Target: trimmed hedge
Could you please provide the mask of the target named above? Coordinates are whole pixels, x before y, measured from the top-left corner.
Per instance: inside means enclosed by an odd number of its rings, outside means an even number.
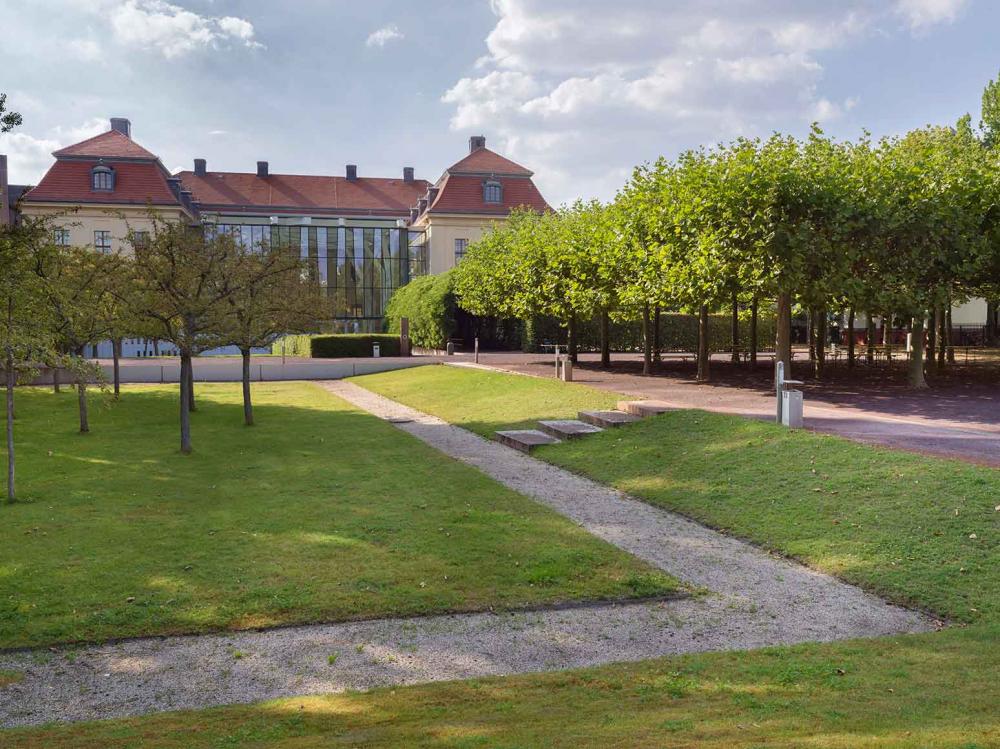
[[[409,335],[412,346],[433,349],[444,349],[456,326],[456,306],[452,270],[441,274],[417,277],[395,291],[389,301],[386,310],[386,315],[389,331],[398,335],[400,331],[400,318],[409,318]]]
[[[373,357],[373,343],[380,344],[380,356],[400,356],[400,341],[398,336],[383,334],[329,334],[327,335],[292,335],[284,337],[285,353],[291,356],[318,358],[356,358]],[[272,353],[281,353],[282,340],[278,340],[272,347]]]

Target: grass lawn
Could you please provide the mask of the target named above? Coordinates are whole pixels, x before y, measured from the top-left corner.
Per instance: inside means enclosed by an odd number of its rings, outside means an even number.
[[[0,648],[134,636],[541,604],[576,599],[632,597],[676,591],[676,583],[644,563],[590,535],[567,520],[309,383],[255,384],[258,427],[243,427],[239,384],[197,385],[199,411],[193,415],[194,455],[185,458],[177,451],[176,390],[158,386],[127,387],[120,402],[92,406],[90,435],[76,433],[75,394],[28,389],[18,391],[17,443],[20,502],[0,509]]]
[[[770,423],[699,411],[679,411],[581,439],[539,449],[535,456],[796,558],[904,604],[920,607],[957,621],[1000,620],[1000,511],[1000,470],[863,445],[832,436],[785,429]],[[464,426],[503,428],[502,413],[511,412],[511,421],[566,416],[597,392],[588,388],[533,378],[449,367],[428,367],[418,370],[366,376],[354,380],[362,386]]]
[[[867,749],[987,749],[1000,743],[1000,720],[996,711],[996,689],[989,681],[1000,667],[1000,651],[981,628],[877,641],[788,647],[740,653],[703,654],[567,672],[464,681],[328,696],[287,699],[260,704],[3,733],[4,746],[22,749],[215,749],[222,747],[309,749],[346,746],[523,749],[541,747],[752,749]]]
[[[352,379],[360,385],[393,399],[407,404],[489,438],[499,429],[536,428],[538,419],[575,418],[580,410],[613,409],[621,396],[580,385],[569,387],[559,381],[450,366],[425,366]]]

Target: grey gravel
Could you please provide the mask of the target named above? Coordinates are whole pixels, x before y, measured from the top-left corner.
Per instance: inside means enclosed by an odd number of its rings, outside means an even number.
[[[697,598],[522,613],[486,613],[309,626],[215,635],[142,639],[83,649],[0,654],[0,669],[24,672],[23,681],[0,690],[0,725],[8,726],[137,715],[166,710],[258,701],[271,698],[463,678],[569,668],[697,651],[734,649],[932,630],[937,623],[924,615],[889,604],[854,587],[550,465],[342,381],[323,383],[329,391],[387,420],[416,437],[567,516],[596,535],[648,561],[692,585],[713,591]]]

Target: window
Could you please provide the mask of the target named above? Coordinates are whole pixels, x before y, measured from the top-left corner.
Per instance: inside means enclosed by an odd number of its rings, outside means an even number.
[[[55,245],[65,247],[70,245],[70,230],[63,228],[54,229],[53,236],[53,241]]]
[[[104,230],[94,230],[94,246],[97,251],[102,254],[110,254],[112,250],[111,232]]]
[[[483,183],[483,200],[487,203],[502,203],[502,185],[497,181],[489,180]]]
[[[135,247],[140,248],[144,248],[148,246],[149,242],[149,231],[140,230],[133,233],[133,242]]]
[[[114,191],[114,173],[112,169],[106,166],[98,165],[91,170],[92,182],[92,189],[96,191]]]
[[[456,238],[454,245],[455,264],[457,265],[464,257],[466,253],[468,245],[468,239],[464,238]]]

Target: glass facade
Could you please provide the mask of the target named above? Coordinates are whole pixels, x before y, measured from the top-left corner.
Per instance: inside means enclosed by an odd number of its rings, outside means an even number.
[[[393,292],[412,278],[427,273],[427,250],[423,233],[394,225],[341,225],[335,222],[324,224],[270,224],[230,223],[221,217],[218,223],[205,226],[207,232],[223,232],[231,235],[245,247],[280,246],[296,249],[303,260],[307,260],[330,302],[329,321],[332,329],[349,332],[374,332],[382,329],[386,306]]]

